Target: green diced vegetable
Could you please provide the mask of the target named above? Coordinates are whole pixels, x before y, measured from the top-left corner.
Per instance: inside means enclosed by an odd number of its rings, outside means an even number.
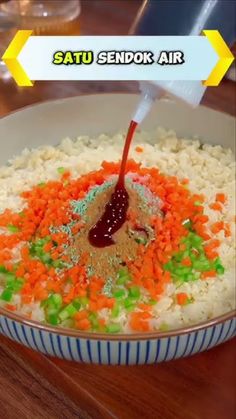
[[[193,281],[197,279],[194,273],[190,273],[186,275],[184,281],[184,282]]]
[[[191,220],[187,219],[183,222],[183,226],[187,229],[190,230],[192,228],[192,224]]]
[[[127,297],[124,301],[124,306],[128,311],[132,311],[133,310],[135,306],[134,299],[129,297]]]
[[[224,274],[225,270],[225,269],[221,262],[221,260],[219,257],[215,259],[213,264],[214,268],[219,275],[220,275]]]
[[[21,289],[24,283],[24,280],[21,278],[14,277],[16,276],[8,271],[4,276],[5,276],[6,285],[7,289],[11,290],[12,293],[17,292]]]
[[[128,269],[126,268],[121,268],[118,272],[118,278],[125,276],[129,275],[128,274]]]
[[[192,262],[196,261],[198,258],[197,254],[196,254],[192,252],[189,254],[189,256]]]
[[[163,323],[159,326],[159,330],[163,332],[165,332],[169,330],[169,328],[168,324],[164,323]]]
[[[116,282],[118,285],[122,285],[126,284],[127,281],[131,280],[130,274],[129,273],[127,269],[123,268],[118,271],[118,277]]]
[[[137,286],[132,286],[131,288],[130,286],[129,292],[129,296],[130,298],[139,299],[140,297],[140,288]]]
[[[41,261],[45,264],[51,264],[52,262],[52,261],[51,257],[49,253],[40,253],[42,252],[39,253]]]
[[[147,304],[149,305],[153,305],[157,304],[157,301],[153,299],[150,299]]]
[[[196,247],[197,249],[202,246],[203,240],[201,237],[195,234],[193,234],[191,238],[191,241],[193,245],[193,247]]]
[[[204,261],[198,261],[200,260],[193,261],[193,268],[198,271],[202,272],[206,271],[211,270],[211,264],[207,259]]]
[[[106,331],[109,333],[117,333],[121,331],[121,329],[120,325],[116,324],[111,324],[106,327]]]
[[[51,263],[54,268],[59,269],[63,269],[65,266],[64,262],[61,260],[54,260],[56,261],[51,260]]]
[[[13,274],[9,272],[7,272],[5,276],[6,283],[9,284],[15,281],[16,280],[16,276]]]
[[[139,244],[141,244],[146,245],[147,243],[147,239],[143,237],[139,237],[134,240]]]
[[[118,317],[120,313],[120,306],[116,303],[113,307],[111,311],[111,317],[114,318]]]
[[[42,308],[45,308],[46,307],[48,303],[48,299],[44,299],[46,300],[42,300],[40,303],[40,307]]]
[[[52,294],[51,299],[51,301],[55,307],[59,308],[61,307],[63,302],[62,297],[60,294],[56,293],[54,294]]]
[[[59,167],[58,166],[57,171],[59,174],[64,174],[65,172],[65,168],[63,167]]]
[[[52,306],[48,306],[46,310],[46,313],[47,315],[56,314],[58,315],[58,308],[55,308],[57,307],[50,305]]]
[[[181,266],[177,266],[179,267],[175,268],[173,272],[174,272],[174,274],[178,275],[182,275],[191,273],[192,270],[191,267]]]
[[[24,284],[24,280],[22,279],[16,279],[9,288],[12,289],[13,292],[17,292],[21,290]]]
[[[129,306],[125,309],[129,312],[133,312],[136,306],[137,305],[133,304]]]
[[[121,299],[125,297],[126,293],[124,289],[120,289],[116,290],[113,294],[114,298],[119,299]]]
[[[189,298],[187,299],[187,303],[185,304],[190,304],[194,302],[194,300],[192,296],[191,298]]]
[[[8,231],[12,233],[16,233],[20,231],[20,229],[16,226],[9,224],[7,227]]]
[[[59,322],[58,313],[52,313],[50,314],[49,314],[47,318],[48,322],[52,325],[58,325],[60,321]]]
[[[0,297],[3,300],[7,302],[10,302],[12,298],[13,293],[10,289],[6,288],[2,293]]]
[[[164,265],[164,270],[170,271],[171,273],[172,269],[173,271],[174,265],[172,261],[170,261],[165,264]]]
[[[67,319],[72,317],[75,313],[76,315],[77,310],[73,305],[72,303],[68,305],[59,313],[59,317],[61,321],[63,321]]]
[[[86,297],[80,297],[79,300],[82,306],[85,307],[88,305],[89,301],[90,300]]]
[[[220,265],[220,264],[216,266],[216,271],[219,275],[223,275],[225,271],[225,267],[224,269],[223,265]]]
[[[8,270],[2,265],[0,265],[0,273],[5,273],[3,274],[8,273]]]
[[[118,278],[116,282],[118,286],[119,285],[125,285],[128,279],[127,277],[122,277]]]
[[[175,261],[177,262],[181,262],[183,258],[183,252],[178,252],[180,253],[176,253],[174,256]]]
[[[75,307],[77,311],[80,310],[81,306],[81,300],[80,302],[79,298],[76,298],[72,303],[74,307]]]
[[[89,319],[91,323],[93,328],[96,329],[98,328],[99,324],[98,319],[98,315],[95,313],[90,313],[89,315]]]

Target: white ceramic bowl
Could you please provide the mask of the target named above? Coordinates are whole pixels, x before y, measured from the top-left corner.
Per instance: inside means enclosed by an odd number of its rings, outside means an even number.
[[[236,330],[235,312],[231,312],[207,322],[191,327],[169,332],[126,335],[93,334],[66,329],[51,327],[25,319],[0,308],[0,333],[24,345],[48,355],[81,362],[105,364],[138,364],[155,363],[191,355],[211,348],[235,336]],[[66,136],[74,137],[85,134],[93,136],[102,133],[114,133],[118,131],[127,129],[128,123],[138,99],[136,95],[124,94],[104,94],[79,97],[44,103],[20,110],[0,120],[0,141],[1,147],[0,164],[4,164],[8,158],[21,152],[24,147],[36,147],[43,144],[57,144]],[[234,148],[234,138],[235,122],[233,117],[203,107],[193,110],[180,103],[176,104],[170,101],[161,101],[155,104],[152,111],[144,123],[143,128],[150,130],[158,125],[176,130],[177,134],[190,137],[196,135],[207,142]]]

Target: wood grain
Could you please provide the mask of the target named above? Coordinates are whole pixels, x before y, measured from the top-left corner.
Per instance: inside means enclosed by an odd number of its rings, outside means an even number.
[[[236,385],[235,364],[235,340],[224,344],[205,353],[192,357],[158,365],[137,367],[103,367],[80,364],[49,358],[23,347],[5,338],[0,335],[0,416],[4,419],[41,419],[72,418],[93,419],[108,418],[135,419],[139,418],[172,419],[234,419],[236,415],[235,389]],[[137,92],[137,83],[123,82],[37,82],[33,89],[19,88],[11,81],[0,81],[0,117],[24,106],[50,99],[60,98],[90,93],[109,92]],[[142,2],[138,0],[84,0],[82,4],[82,12],[80,23],[82,34],[100,34],[107,35],[127,33],[134,16]],[[219,87],[208,89],[204,99],[204,104],[231,114],[236,115],[236,94],[235,83],[224,80]]]
[[[67,419],[79,417],[87,418],[91,417],[87,413],[83,411],[61,392],[57,390],[34,369],[31,368],[27,360],[19,356],[21,349],[16,347],[15,351],[11,350],[11,344],[7,341],[4,345],[4,340],[1,336],[0,345],[0,363],[1,367],[0,386],[0,406],[1,418],[6,419],[17,419],[21,418],[30,419],[42,419],[46,418],[57,419]]]
[[[175,419],[206,419],[210,418],[219,419],[234,419],[236,410],[235,387],[236,383],[235,370],[235,340],[231,341],[202,354],[187,358],[156,365],[133,367],[118,367],[77,364],[43,356],[19,345],[1,336],[0,343],[0,357],[1,365],[4,358],[6,367],[1,367],[4,373],[0,380],[0,405],[7,405],[9,416],[3,416],[12,419],[11,412],[13,408],[17,407],[20,417],[28,419],[29,409],[36,404],[35,415],[40,418],[41,410],[43,405],[44,418],[65,417],[75,418],[75,414],[82,418],[114,418],[134,419],[138,418]],[[64,409],[68,410],[70,416],[56,416],[64,413]],[[73,405],[77,406],[77,412]]]

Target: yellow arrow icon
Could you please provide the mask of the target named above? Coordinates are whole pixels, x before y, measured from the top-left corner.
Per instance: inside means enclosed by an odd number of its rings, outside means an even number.
[[[218,86],[220,82],[226,73],[228,69],[234,60],[235,59],[233,55],[224,41],[218,30],[203,30],[203,34],[206,36],[213,48],[219,56],[219,59],[216,65],[210,74],[207,80],[203,82],[203,85],[208,86]]]
[[[18,56],[30,36],[34,32],[31,30],[19,30],[13,39],[2,57],[2,59],[6,65],[12,76],[16,82],[20,86],[33,86],[33,82],[31,81],[19,62],[18,60]]]

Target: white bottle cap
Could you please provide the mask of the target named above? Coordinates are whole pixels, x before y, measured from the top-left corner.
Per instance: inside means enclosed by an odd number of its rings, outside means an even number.
[[[159,87],[159,88],[164,90],[170,94],[184,101],[190,105],[194,107],[198,106],[205,92],[206,88],[201,81],[153,81],[154,85]]]

